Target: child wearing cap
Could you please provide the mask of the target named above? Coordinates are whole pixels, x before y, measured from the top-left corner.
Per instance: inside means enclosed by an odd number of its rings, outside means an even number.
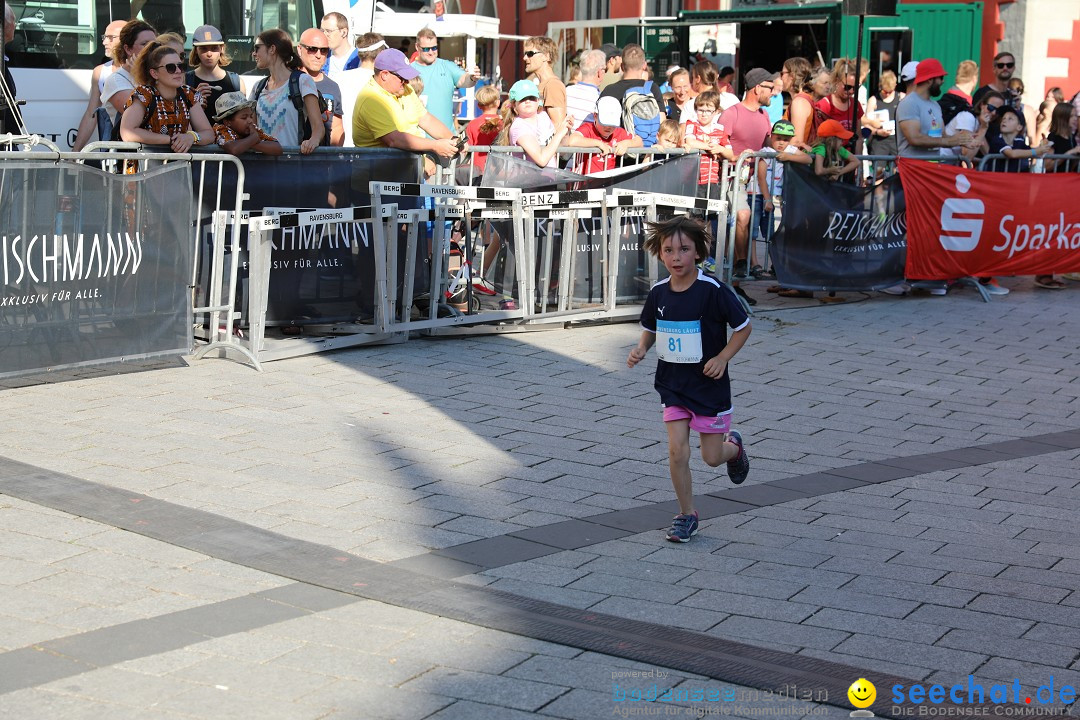
[[[538,87],[531,80],[519,80],[510,88],[509,100],[504,111],[504,127],[495,144],[520,146],[527,157],[540,168],[557,168],[557,151],[569,132],[573,118],[568,116],[556,127],[540,105]]]
[[[600,149],[600,154],[585,154],[574,171],[586,175],[614,169],[616,165],[616,156],[623,156],[630,147],[643,147],[643,139],[621,127],[622,113],[622,106],[617,98],[610,96],[599,98],[594,112],[565,141],[568,146]]]
[[[215,123],[214,128],[217,143],[229,154],[240,155],[251,150],[270,155],[282,155],[282,148],[277,140],[256,126],[254,110],[255,102],[247,100],[242,92],[229,92],[218,98],[215,108],[217,113],[214,117]]]
[[[215,110],[217,99],[226,93],[239,91],[246,94],[246,90],[238,74],[224,69],[233,62],[226,49],[222,33],[213,25],[202,25],[196,29],[192,36],[192,47],[188,59],[188,63],[191,69],[186,72],[185,84],[195,88],[202,100],[203,107]]]
[[[834,120],[824,120],[818,128],[818,142],[809,153],[813,156],[815,173],[829,181],[833,181],[842,176],[854,171],[858,168],[858,160],[842,145],[852,138],[853,133]]]
[[[723,126],[717,121],[720,101],[719,94],[714,91],[706,91],[699,94],[694,101],[694,107],[697,117],[687,121],[684,133],[683,147],[687,149],[697,149],[702,151],[699,168],[698,197],[719,197],[719,170],[723,159],[733,161],[735,158],[728,134]]]
[[[803,152],[793,143],[795,132],[793,124],[784,120],[779,120],[773,124],[768,142],[769,146],[761,152],[772,157],[758,159],[756,171],[757,187],[763,199],[756,225],[759,229],[762,237],[770,238],[774,211],[781,203],[784,172],[784,163],[795,162],[808,165],[813,163],[813,157]]]

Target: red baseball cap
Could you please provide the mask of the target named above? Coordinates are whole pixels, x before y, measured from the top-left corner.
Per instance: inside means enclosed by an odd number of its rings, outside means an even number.
[[[941,63],[937,59],[929,58],[919,62],[917,67],[915,79],[916,85],[921,84],[935,78],[944,77],[947,75]]]
[[[822,122],[817,129],[817,133],[818,137],[836,137],[845,142],[853,137],[853,133],[845,128],[838,121],[829,119]]]

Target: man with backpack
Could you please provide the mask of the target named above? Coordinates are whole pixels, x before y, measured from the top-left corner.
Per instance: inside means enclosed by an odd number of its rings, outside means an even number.
[[[622,78],[603,89],[600,97],[613,97],[619,100],[623,109],[623,128],[628,132],[642,138],[644,148],[655,144],[660,123],[665,119],[663,95],[655,83],[646,79],[646,60],[644,51],[640,45],[631,43],[624,47],[622,54]]]

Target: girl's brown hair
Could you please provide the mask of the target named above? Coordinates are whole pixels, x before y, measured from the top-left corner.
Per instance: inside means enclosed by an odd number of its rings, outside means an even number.
[[[140,20],[131,20],[124,25],[120,31],[118,41],[113,51],[113,58],[118,64],[123,65],[128,59],[127,47],[133,47],[137,41],[138,36],[145,31],[149,31],[156,34],[156,30],[150,24]]]
[[[500,113],[502,125],[502,129],[494,142],[495,145],[509,145],[509,135],[510,127],[516,117],[516,103],[512,100],[507,99],[503,104]]]
[[[132,74],[137,85],[156,85],[156,81],[150,74],[150,70],[159,67],[162,63],[162,59],[170,55],[179,56],[174,47],[155,41],[147,44],[143,50],[137,57],[133,64]]]
[[[808,80],[812,71],[810,63],[806,58],[800,57],[792,57],[785,61],[782,69],[788,73],[791,78],[792,83],[791,87],[795,93],[800,92]]]
[[[259,34],[257,40],[266,46],[268,53],[272,47],[275,55],[291,70],[301,70],[302,66],[296,53],[292,39],[287,32],[279,28],[272,28]]]
[[[1049,133],[1057,135],[1064,138],[1070,137],[1072,131],[1069,126],[1069,122],[1074,109],[1072,104],[1063,102],[1057,104],[1052,112],[1049,129]]]
[[[678,234],[693,243],[699,259],[707,259],[712,241],[712,235],[705,223],[699,219],[684,215],[677,215],[668,219],[646,224],[646,238],[643,244],[643,249],[659,258],[662,245],[665,240]]]

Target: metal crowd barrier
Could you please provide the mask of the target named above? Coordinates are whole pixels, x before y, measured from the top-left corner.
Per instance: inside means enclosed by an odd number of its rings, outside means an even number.
[[[191,271],[192,309],[194,317],[206,316],[206,327],[202,343],[193,354],[199,359],[214,351],[238,353],[252,362],[256,369],[262,369],[251,345],[240,337],[240,312],[235,309],[234,299],[237,295],[240,271],[240,231],[245,215],[243,210],[245,169],[241,161],[232,155],[210,151],[180,154],[169,151],[147,151],[147,147],[137,143],[109,141],[95,141],[88,144],[81,154],[81,162],[99,162],[103,169],[116,173],[145,171],[154,166],[183,162],[193,166],[194,214],[192,221],[193,262]],[[200,299],[198,277],[202,261],[202,238],[207,229],[213,239],[207,297]],[[227,165],[238,175],[235,190],[231,196],[224,196],[222,180]],[[214,210],[210,217],[210,228],[205,228],[199,210],[212,192]]]
[[[1037,158],[1026,158],[1010,159],[999,153],[983,156],[978,165],[978,170],[994,172],[1069,173],[1080,172],[1080,155],[1050,154],[1041,156]]]

